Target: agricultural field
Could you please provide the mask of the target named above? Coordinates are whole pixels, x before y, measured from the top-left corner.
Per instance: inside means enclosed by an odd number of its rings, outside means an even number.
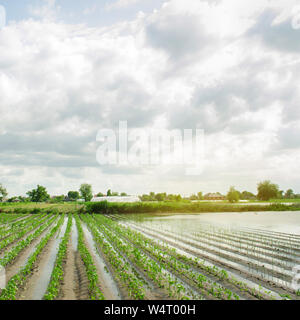
[[[190,300],[300,300],[300,291],[294,288],[295,268],[300,262],[300,234],[297,229],[287,232],[265,229],[249,224],[249,226],[236,226],[221,225],[205,219],[199,220],[197,215],[189,217],[171,216],[163,216],[108,214],[87,214],[76,211],[42,210],[37,213],[0,213],[0,300]]]

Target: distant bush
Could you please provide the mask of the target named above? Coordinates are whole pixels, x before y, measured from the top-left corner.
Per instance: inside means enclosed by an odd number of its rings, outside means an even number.
[[[100,202],[88,203],[86,206],[86,211],[89,213],[109,213],[108,210],[109,212],[108,208],[109,206],[107,201],[102,201]]]
[[[31,211],[25,208],[15,208],[13,211],[13,213],[18,214],[27,214],[31,212]]]
[[[31,210],[31,213],[34,214],[38,214],[42,212],[41,208],[35,208]]]

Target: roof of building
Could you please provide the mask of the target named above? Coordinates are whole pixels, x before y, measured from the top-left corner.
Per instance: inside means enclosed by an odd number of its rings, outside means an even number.
[[[139,202],[140,200],[138,196],[104,196],[102,197],[95,197],[90,201],[95,202],[107,201],[110,202]]]
[[[226,196],[216,193],[208,193],[203,196],[209,198],[213,198],[220,197],[221,198],[222,196],[222,198]]]

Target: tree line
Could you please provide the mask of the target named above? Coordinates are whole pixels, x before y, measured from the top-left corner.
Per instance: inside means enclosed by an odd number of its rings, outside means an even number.
[[[11,202],[52,202],[75,201],[82,199],[87,202],[93,198],[92,185],[85,183],[81,185],[78,191],[69,191],[67,196],[63,195],[57,196],[51,198],[44,186],[39,185],[34,189],[31,190],[26,193],[27,197],[20,196],[7,199],[8,193],[5,187],[0,182],[0,202],[4,201]],[[235,189],[232,185],[227,193],[226,198],[229,202],[237,202],[240,200],[258,200],[267,201],[271,199],[300,199],[300,194],[295,194],[293,190],[289,189],[285,191],[279,189],[279,186],[268,179],[257,184],[257,193],[256,195],[248,191],[241,192]],[[171,201],[194,200],[202,200],[205,198],[202,192],[198,192],[197,194],[192,194],[190,197],[184,198],[179,194],[172,194],[151,192],[148,194],[144,194],[139,197],[141,201]],[[100,192],[96,194],[96,197],[111,196],[127,196],[126,192],[115,192],[110,189],[104,194]],[[218,191],[216,195],[222,196]]]
[[[267,180],[260,182],[257,186],[257,194],[247,191],[243,191],[241,192],[235,189],[232,185],[224,198],[231,202],[237,202],[240,200],[255,200],[268,201],[271,199],[300,199],[300,194],[295,194],[293,190],[289,189],[285,192],[282,190],[280,190],[278,185],[273,183]],[[174,201],[189,200],[193,201],[206,199],[204,194],[203,196],[203,192],[199,192],[188,197],[182,199],[181,195],[162,193],[151,192],[148,194],[144,194],[138,198],[142,201]],[[222,194],[218,192],[214,195],[222,197]]]
[[[7,202],[46,202],[55,203],[67,201],[77,201],[81,199],[87,202],[93,198],[93,193],[91,184],[83,183],[80,187],[78,191],[69,191],[66,195],[62,195],[51,197],[46,188],[46,187],[39,185],[35,188],[31,190],[26,193],[27,197],[19,196],[12,197],[7,199],[6,198],[8,194],[7,190],[0,183],[0,203],[6,199]],[[115,192],[110,189],[104,194],[100,192],[96,194],[96,197],[111,196],[127,196],[127,193],[123,192],[119,193],[120,192]]]

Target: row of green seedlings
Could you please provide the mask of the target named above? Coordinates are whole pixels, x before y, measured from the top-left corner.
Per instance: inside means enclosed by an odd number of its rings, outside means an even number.
[[[25,219],[11,224],[7,226],[4,228],[0,229],[0,241],[4,240],[4,238],[6,238],[11,235],[21,231],[33,222],[36,221],[41,218],[41,216],[37,217],[38,216],[30,216]]]
[[[255,297],[260,298],[264,297],[264,299],[280,299],[280,297],[286,299],[291,299],[290,295],[286,294],[287,293],[277,295],[276,297],[268,290],[267,290],[259,285],[259,289],[255,289],[252,285],[250,288],[241,281],[236,279],[232,276],[232,283],[238,284],[238,285],[241,289],[242,290],[249,292],[249,293],[252,292],[252,295],[257,296]],[[139,229],[140,228],[141,228],[139,224],[137,224],[132,221],[129,223],[127,219],[122,219],[122,217],[116,220],[125,220],[128,225],[132,224]],[[270,272],[266,274],[270,274],[269,278],[274,276],[277,271],[276,272],[274,267],[270,267],[272,268],[265,271]],[[147,228],[153,231],[152,229],[142,225],[143,232],[144,234],[144,229]],[[296,296],[300,294],[300,292],[296,292]],[[256,269],[260,268],[257,264]],[[265,268],[267,266],[261,266]],[[286,290],[286,286],[284,289]],[[274,260],[271,261],[274,262]]]
[[[275,243],[290,244],[291,241],[294,242],[295,246],[300,246],[300,240],[299,236],[292,234],[287,234],[276,232],[271,232],[267,230],[259,229],[245,229],[244,227],[238,230],[233,230],[234,235],[235,234],[239,234],[240,236],[247,237],[255,238],[255,240],[268,241],[271,243]]]
[[[241,237],[243,237],[243,239],[249,240],[249,238],[253,239],[255,242],[260,241],[263,239],[266,241],[273,247],[274,245],[275,244],[274,239],[278,239],[280,241],[276,243],[281,243],[290,246],[290,237],[287,238],[287,236],[278,238],[277,233],[271,237],[270,236],[263,233],[251,232],[247,232],[240,230],[234,230],[230,229],[230,230],[212,225],[207,225],[207,227],[204,226],[202,229],[209,230],[213,233],[218,233],[222,235],[220,236],[226,235],[230,236],[234,239]],[[124,218],[119,216],[116,218],[124,220]],[[158,224],[154,223],[154,227],[156,228]],[[140,219],[137,221],[144,222],[142,221],[144,220]],[[197,227],[197,232],[199,231],[199,227]],[[266,232],[261,230],[260,230],[262,232]],[[296,242],[293,243],[296,245]],[[151,222],[152,228],[153,226]]]
[[[170,297],[178,299],[189,299],[189,297],[200,299],[204,298],[199,294],[196,295],[195,293],[186,287],[186,282],[184,286],[182,281],[181,281],[170,272],[161,265],[142,252],[137,248],[129,243],[121,240],[118,234],[109,231],[103,227],[103,221],[97,223],[97,228],[103,233],[112,244],[130,260],[155,283],[161,288],[165,290]]]
[[[145,297],[145,290],[143,286],[143,283],[132,271],[131,265],[126,261],[123,258],[112,246],[99,232],[96,226],[96,222],[85,215],[82,215],[81,218],[87,225],[92,234],[94,240],[97,246],[103,254],[104,258],[110,266],[113,271],[113,276],[117,282],[121,283],[125,287],[127,291],[129,296],[133,299],[138,300],[143,300]]]
[[[222,282],[229,282],[235,286],[238,291],[245,292],[245,287],[247,285],[237,281],[229,278],[227,273],[225,270],[219,269],[215,266],[210,266],[206,265],[204,261],[201,262],[199,258],[190,258],[184,255],[178,254],[175,248],[170,248],[166,243],[160,242],[155,241],[146,237],[139,232],[134,231],[130,228],[126,227],[122,227],[127,237],[129,237],[132,241],[135,240],[135,243],[140,246],[145,250],[154,254],[156,251],[156,258],[168,261],[178,260],[185,265],[190,265],[193,269],[200,270],[215,277]],[[225,288],[224,290],[227,296],[227,299],[233,298],[238,299],[238,296],[234,294],[229,290]],[[260,293],[247,287],[248,291],[251,295],[258,297],[262,297]],[[216,292],[213,285],[210,290],[212,290],[211,294],[215,295],[215,292],[222,293],[222,292],[218,286]],[[195,272],[190,273],[189,273],[192,279],[195,279]],[[176,263],[172,266],[176,268]],[[222,298],[222,294],[220,297],[218,294],[218,298]],[[201,281],[206,279],[202,277]]]
[[[25,283],[32,272],[35,266],[37,260],[39,256],[49,241],[57,232],[62,225],[64,221],[64,215],[62,215],[55,226],[50,230],[48,234],[44,236],[42,240],[37,245],[34,252],[30,256],[27,261],[26,265],[15,275],[9,280],[5,289],[3,289],[0,295],[0,300],[16,300],[17,295],[19,290]]]
[[[34,217],[32,215],[28,215],[23,218],[24,219],[19,219],[15,221],[9,222],[0,226],[0,232],[1,232],[16,228],[23,223],[27,221],[33,220]]]
[[[274,248],[263,249],[258,246],[255,242],[249,243],[248,241],[246,244],[230,240],[223,239],[222,244],[211,236],[208,238],[197,235],[197,237],[189,237],[197,241],[201,238],[201,242],[209,244],[214,246],[222,250],[226,250],[239,255],[258,261],[267,263],[272,266],[276,264],[276,268],[280,268],[284,270],[290,270],[295,262],[295,258],[288,254],[278,254],[278,251]],[[271,266],[272,273],[275,272]]]
[[[288,276],[291,268],[286,266],[283,261],[279,259],[269,258],[265,256],[261,255],[253,255],[250,253],[251,249],[250,248],[241,250],[234,250],[219,243],[213,242],[205,238],[201,238],[201,241],[188,239],[188,237],[176,234],[172,232],[165,230],[164,231],[160,230],[160,234],[173,239],[184,243],[195,248],[210,252],[219,256],[222,256],[227,259],[241,262],[242,264],[250,266],[247,262],[250,258],[251,265],[258,270],[263,267],[263,272],[272,276],[276,276],[280,278],[282,276]],[[276,263],[276,266],[273,264]],[[251,263],[251,259],[253,260]]]
[[[212,281],[202,274],[193,271],[190,266],[181,262],[177,259],[172,256],[168,256],[158,247],[145,242],[141,235],[137,233],[132,232],[130,229],[122,228],[111,220],[101,217],[102,223],[108,226],[116,233],[123,236],[126,240],[131,242],[134,246],[140,248],[144,253],[149,255],[153,259],[178,276],[182,278],[192,286],[196,286],[198,290],[205,293],[208,297],[212,296],[213,298],[220,299],[239,299],[238,295]]]
[[[155,260],[162,265],[168,270],[187,283],[193,287],[195,287],[203,293],[207,298],[222,299],[229,299],[233,298],[238,299],[240,298],[228,289],[223,287],[212,281],[202,274],[193,272],[191,268],[185,264],[182,263],[173,257],[166,256],[163,251],[158,248],[152,247],[140,242],[136,237],[127,234],[117,227],[116,226],[115,231],[118,235],[122,235],[127,241],[131,242],[134,246],[139,248],[142,252],[150,257]]]
[[[57,215],[50,218],[52,219],[47,220],[46,223],[42,223],[41,226],[26,238],[18,242],[17,245],[4,255],[4,257],[0,259],[0,264],[4,267],[13,262],[13,261],[20,253],[22,251],[27,247],[38,237],[57,219]]]
[[[187,284],[179,280],[173,273],[168,271],[164,266],[151,258],[140,250],[134,246],[132,246],[123,240],[116,234],[108,230],[102,225],[98,225],[98,228],[101,232],[115,247],[118,250],[138,269],[142,272],[155,283],[167,293],[169,297],[176,299],[180,299],[187,300],[191,298],[196,299],[204,299],[200,294],[196,294],[190,289],[186,288]]]
[[[124,255],[124,251],[120,250],[120,247],[116,246],[106,235],[104,235],[102,231],[98,229],[96,232],[100,238],[107,242],[111,247],[111,251],[115,252],[126,264],[128,268],[127,272],[131,272],[129,273],[135,275],[135,277],[134,281],[130,283],[134,285],[135,285],[136,289],[135,290],[134,295],[136,299],[142,299],[138,297],[141,296],[141,292],[144,299],[145,297],[145,293],[143,285],[148,286],[148,284],[147,280],[138,269],[139,269],[129,257],[125,254]],[[140,282],[141,283],[137,282],[135,279],[140,279],[139,280]],[[128,295],[132,296],[132,292]],[[130,286],[134,288],[132,285]],[[142,293],[141,289],[143,289]]]
[[[4,224],[9,223],[25,215],[21,214],[11,214],[3,213],[1,214],[0,215],[0,224]]]
[[[85,267],[89,283],[89,287],[88,285],[90,298],[92,300],[104,300],[105,298],[103,294],[99,288],[99,281],[96,267],[95,267],[93,259],[90,253],[85,244],[84,238],[84,234],[79,217],[75,214],[75,219],[78,232],[78,250]]]
[[[243,255],[239,253],[236,254],[227,250],[221,249],[217,250],[214,246],[205,245],[206,240],[200,241],[192,241],[184,237],[170,233],[170,232],[160,230],[159,235],[161,235],[168,238],[169,242],[171,238],[177,243],[178,241],[182,244],[189,246],[191,248],[195,248],[198,250],[200,250],[202,255],[208,252],[212,253],[217,257],[221,257],[229,261],[234,261],[239,263],[244,266],[249,268],[249,273],[252,273],[252,269],[256,271],[258,276],[265,279],[265,275],[273,280],[274,276],[278,279],[284,278],[289,276],[290,272],[283,269],[278,266],[273,266],[272,261],[269,261],[269,264],[264,263],[256,259],[250,259],[247,255]],[[153,230],[154,234],[157,234],[157,231]],[[260,271],[260,274],[257,273]]]
[[[39,219],[32,222],[27,226],[19,231],[0,241],[0,251],[7,247],[7,246],[20,239],[29,232],[33,231],[35,229],[42,223],[49,219],[49,216],[43,216],[41,220],[39,220]]]
[[[294,245],[294,243],[288,243],[284,245],[279,244],[276,240],[268,241],[249,236],[245,237],[241,237],[239,233],[236,232],[232,234],[222,233],[214,233],[206,231],[199,231],[193,236],[189,236],[192,238],[196,238],[203,235],[205,236],[208,235],[216,241],[222,240],[223,243],[227,241],[229,245],[238,249],[242,249],[252,250],[255,254],[258,250],[259,253],[269,256],[272,255],[276,258],[293,261],[293,257],[300,257],[300,250],[295,250]],[[292,246],[294,249],[291,250]]]
[[[44,300],[53,300],[58,298],[60,288],[63,281],[64,275],[64,263],[66,260],[68,244],[70,240],[70,236],[72,225],[72,215],[70,214],[69,213],[67,227],[64,235],[59,246],[59,247],[54,267],[51,275],[51,279],[48,285],[46,292],[44,296]]]
[[[263,254],[266,256],[271,256],[275,258],[282,259],[286,261],[293,261],[292,256],[300,257],[300,254],[295,251],[291,254],[288,250],[277,248],[275,250],[274,246],[261,244],[254,239],[250,240],[251,239],[243,239],[238,236],[234,236],[221,233],[217,232],[215,233],[205,230],[201,230],[196,233],[192,234],[183,233],[183,236],[191,238],[195,240],[198,240],[204,236],[205,238],[209,238],[213,241],[219,242],[220,240],[233,248],[237,250],[245,249],[250,250],[255,254],[258,252],[259,254]]]
[[[262,244],[269,247],[274,248],[275,245],[276,247],[277,248],[283,248],[288,253],[290,253],[290,247],[291,243],[289,238],[284,239],[284,238],[279,239],[275,236],[270,237],[269,235],[248,232],[235,230],[233,230],[230,232],[226,231],[222,232],[222,236],[232,238],[230,239],[235,239],[237,238],[241,240],[248,241],[249,241]],[[300,249],[299,244],[297,241],[293,241],[293,247],[298,250]]]
[[[210,243],[209,240],[202,239],[202,241],[198,241],[186,239],[186,237],[182,237],[168,232],[161,232],[169,238],[170,237],[180,241],[190,246],[201,250],[210,252],[218,256],[228,260],[237,262],[249,268],[249,272],[252,274],[254,270],[255,274],[265,280],[271,280],[275,284],[282,281],[280,279],[291,279],[291,266],[286,265],[283,260],[275,259],[272,257],[270,258],[266,256],[259,254],[255,255],[251,254],[251,248],[238,250],[235,251],[226,247],[223,245]]]
[[[38,221],[39,218],[41,218],[41,214],[39,217],[35,216],[29,216],[24,219],[20,220],[16,221],[18,222],[11,223],[0,229],[1,240],[5,237],[17,232],[18,232],[27,227],[36,221]]]
[[[232,276],[229,276],[225,270],[221,269],[214,265],[212,266],[206,264],[205,260],[202,260],[197,257],[189,257],[178,253],[175,248],[172,248],[167,245],[167,243],[163,243],[158,241],[155,241],[149,238],[144,236],[139,232],[134,231],[130,228],[127,227],[127,229],[134,233],[146,241],[157,247],[161,249],[169,255],[173,256],[183,262],[200,269],[209,274],[216,277],[221,281],[226,281],[235,286],[242,292],[245,292],[259,299],[270,299],[272,300],[276,298],[272,295],[270,291],[266,290],[264,291],[255,289],[254,287],[250,287],[245,283],[239,280]]]
[[[0,230],[7,228],[12,225],[26,219],[31,216],[29,214],[25,215],[14,215],[14,217],[10,217],[10,219],[3,219],[1,224],[1,220],[0,222]]]

